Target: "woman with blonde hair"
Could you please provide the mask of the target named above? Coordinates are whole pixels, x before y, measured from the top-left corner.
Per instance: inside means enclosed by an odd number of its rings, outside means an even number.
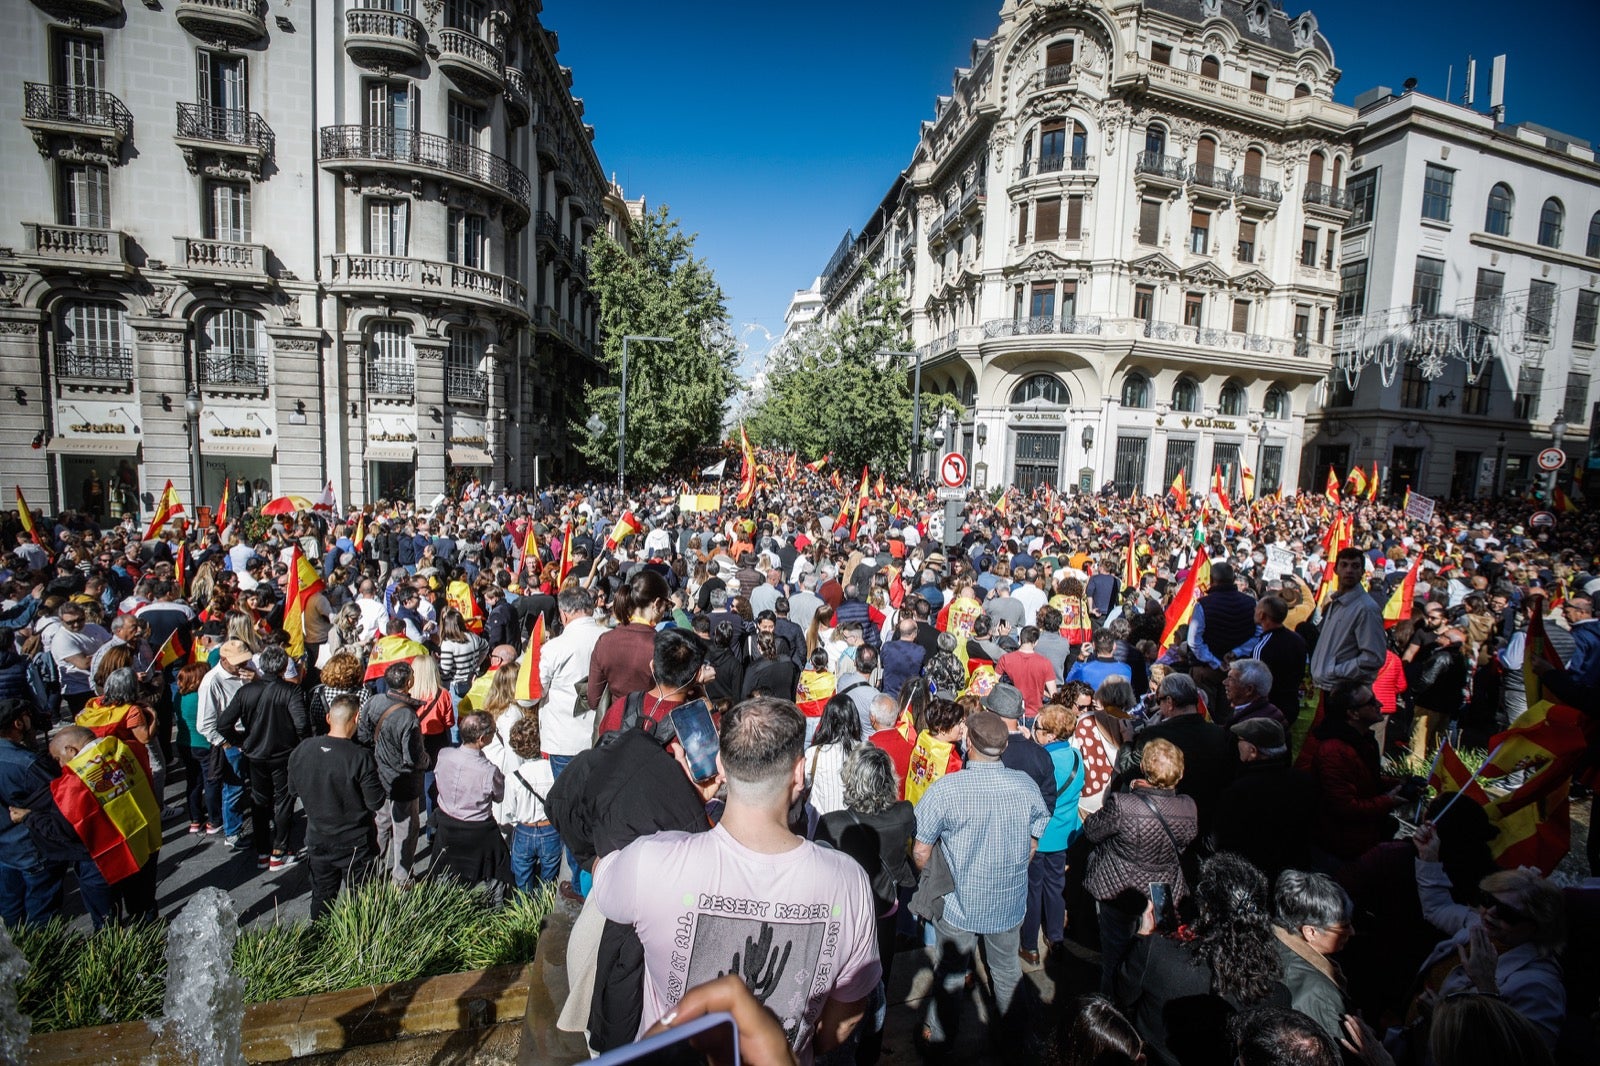
[[[418,701],[416,710],[426,758],[424,777],[424,814],[431,835],[433,827],[433,813],[437,805],[435,774],[440,752],[454,743],[456,720],[454,704],[450,691],[443,685],[438,660],[428,653],[412,659],[413,683],[408,694]]]
[[[237,640],[244,644],[253,654],[259,652],[264,645],[256,626],[255,619],[246,611],[237,609],[229,612],[226,621],[227,632],[225,640]]]

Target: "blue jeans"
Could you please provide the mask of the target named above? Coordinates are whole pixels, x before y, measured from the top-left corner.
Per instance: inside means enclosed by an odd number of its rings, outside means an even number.
[[[999,1033],[1009,1029],[1020,1029],[1016,1019],[1010,1015],[1022,974],[1018,952],[1018,928],[987,934],[976,934],[956,927],[943,918],[934,921],[937,939],[935,975],[926,1017],[929,1042],[939,1050],[955,1045],[967,972],[973,969],[978,944],[982,941],[996,1009],[990,1016],[990,1033]]]
[[[583,893],[587,883],[586,879],[580,876],[581,872],[574,854],[569,847],[565,847],[564,842],[562,848],[567,867],[571,873],[573,886]],[[547,754],[546,757],[551,764],[553,779],[558,779],[567,767],[577,756],[573,755],[565,755]]]
[[[510,859],[514,883],[523,892],[534,892],[538,882],[553,882],[559,877],[561,864],[561,843],[559,835],[553,826],[516,825],[513,832]]]
[[[61,909],[63,893],[62,871],[57,865],[40,862],[32,868],[26,869],[0,865],[0,919],[6,926],[15,927],[23,923],[42,924],[58,914]]]
[[[228,784],[206,772],[205,781],[205,795],[209,821],[219,818],[225,836],[237,836],[243,827],[243,816],[238,808],[244,793],[244,786]],[[242,763],[243,759],[242,753],[237,748],[225,749],[225,755],[232,767],[243,777]],[[209,767],[209,762],[202,759],[202,771]]]
[[[1065,915],[1064,895],[1066,851],[1060,851],[1036,852],[1030,861],[1028,870],[1029,886],[1025,914],[1020,933],[1022,950],[1039,951],[1039,935],[1042,924],[1046,944],[1062,940],[1064,935]]]

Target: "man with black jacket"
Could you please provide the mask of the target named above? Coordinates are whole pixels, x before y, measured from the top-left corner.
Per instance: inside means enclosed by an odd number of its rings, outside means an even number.
[[[1423,650],[1407,668],[1407,686],[1416,703],[1411,738],[1411,750],[1415,755],[1427,757],[1438,738],[1462,712],[1468,665],[1464,650],[1465,634],[1460,628],[1448,627],[1441,630],[1435,642]]]
[[[282,679],[289,662],[286,650],[269,644],[256,658],[262,675],[241,687],[217,720],[217,730],[227,742],[241,749],[248,760],[253,832],[257,850],[257,869],[279,870],[297,861],[289,848],[293,806],[288,781],[288,761],[297,744],[312,733],[304,691]],[[270,826],[272,845],[270,858],[266,851]]]
[[[386,691],[371,698],[360,713],[356,739],[373,750],[381,783],[387,798],[376,814],[379,855],[397,884],[405,885],[412,880],[418,834],[421,797],[427,760],[416,710],[419,702],[408,695],[415,678],[411,665],[402,662],[389,665],[384,674]]]
[[[352,695],[334,698],[327,711],[328,735],[304,740],[291,754],[288,768],[290,795],[299,797],[307,817],[307,854],[311,887],[310,917],[313,921],[330,906],[345,878],[355,885],[369,875],[378,853],[374,814],[386,801],[373,753],[353,741],[360,706]]]
[[[1008,768],[1023,772],[1038,784],[1046,811],[1054,812],[1058,794],[1053,763],[1049,754],[1027,734],[1021,730],[1019,722],[1024,710],[1024,702],[1020,690],[1010,684],[999,683],[982,700],[984,708],[998,715],[1005,722],[1010,738],[999,760]]]
[[[1206,720],[1198,713],[1198,690],[1193,679],[1186,674],[1172,673],[1162,680],[1157,695],[1160,719],[1137,734],[1133,743],[1140,751],[1153,739],[1166,739],[1180,749],[1184,756],[1183,775],[1176,788],[1178,794],[1191,796],[1196,804],[1199,823],[1199,841],[1208,839],[1222,790],[1236,777],[1239,756],[1235,738],[1227,729]],[[1114,779],[1111,788],[1119,791],[1124,782]],[[1136,759],[1132,772],[1137,773]]]

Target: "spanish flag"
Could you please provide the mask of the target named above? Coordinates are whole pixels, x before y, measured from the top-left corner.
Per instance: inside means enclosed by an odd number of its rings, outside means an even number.
[[[860,484],[858,489],[850,533],[852,539],[856,537],[859,529],[861,513],[867,503],[869,488],[869,472],[868,467],[864,465]]]
[[[620,545],[626,538],[638,532],[642,526],[638,518],[630,511],[625,510],[610,531],[606,540],[606,546],[610,548]]]
[[[1363,497],[1367,490],[1367,479],[1363,466],[1357,465],[1351,469],[1346,480],[1351,489],[1352,495],[1357,498]]]
[[[1186,577],[1165,613],[1166,622],[1160,642],[1160,650],[1164,651],[1171,646],[1177,629],[1189,621],[1201,590],[1209,587],[1210,565],[1205,549],[1201,546]]]
[[[1374,460],[1370,479],[1367,484],[1366,497],[1368,501],[1375,501],[1378,497],[1380,489],[1380,478],[1378,464],[1376,460]]]
[[[1448,739],[1441,741],[1432,771],[1427,782],[1430,788],[1440,794],[1465,792],[1467,798],[1482,805],[1489,803],[1489,797],[1478,783],[1476,777],[1463,761]]]
[[[1122,576],[1124,590],[1133,590],[1139,587],[1140,576],[1137,564],[1135,537],[1131,527],[1126,550],[1124,572]]]
[[[1251,502],[1255,499],[1256,491],[1256,477],[1253,471],[1241,461],[1240,468],[1243,498],[1247,502]]]
[[[352,539],[352,543],[357,552],[363,552],[366,536],[365,512],[362,512],[358,517],[357,525]]]
[[[785,472],[786,478],[792,481],[798,477],[798,458],[797,453],[792,453],[787,462]]]
[[[558,577],[557,582],[558,586],[564,583],[574,564],[572,546],[573,539],[572,522],[570,517],[566,520],[563,531],[561,556],[559,560]]]
[[[736,499],[736,506],[741,509],[748,508],[753,502],[756,487],[757,467],[753,451],[743,425],[740,426],[741,465],[740,486]]]
[[[55,804],[80,837],[106,882],[115,884],[139,872],[161,846],[161,807],[151,788],[145,756],[115,736],[103,736],[82,748],[50,785]]]
[[[178,629],[174,629],[157,653],[155,659],[155,665],[163,669],[187,661],[191,649],[183,640]]]
[[[805,467],[808,471],[815,473],[820,472],[827,464],[831,458],[831,451],[821,458],[806,464]]]
[[[1315,601],[1316,608],[1321,609],[1337,589],[1338,584],[1335,571],[1335,563],[1338,553],[1353,543],[1353,530],[1351,517],[1342,513],[1335,515],[1323,542],[1325,564],[1321,577]]]
[[[289,570],[289,585],[284,607],[283,629],[291,639],[287,650],[290,655],[297,658],[305,654],[304,625],[304,615],[308,602],[325,588],[322,576],[311,562],[305,558],[298,547],[293,547]]]
[[[1392,628],[1403,620],[1409,619],[1412,612],[1415,592],[1415,586],[1421,559],[1420,553],[1404,578],[1391,595],[1383,610],[1384,628]]]
[[[882,499],[888,495],[884,477],[880,472],[873,487],[877,498]]]
[[[20,485],[17,485],[15,491],[19,518],[24,529],[30,536],[35,545],[43,545],[35,526],[32,512],[23,495]]]
[[[1577,513],[1579,508],[1569,495],[1558,486],[1554,486],[1551,500],[1554,510],[1563,513]]]
[[[1491,754],[1479,771],[1482,778],[1492,780],[1520,769],[1528,772],[1528,778],[1508,796],[1497,800],[1486,809],[1500,830],[1490,847],[1501,867],[1533,866],[1550,872],[1570,848],[1570,782],[1587,749],[1594,722],[1573,707],[1545,702],[1531,707],[1516,719],[1509,730],[1490,738]]]
[[[536,618],[528,644],[521,657],[515,688],[515,698],[519,701],[532,703],[544,696],[540,674],[540,664],[542,645],[544,641],[544,617],[541,613]]]
[[[174,580],[181,596],[186,597],[188,593],[187,574],[187,547],[186,543],[180,543],[174,559]]]
[[[806,670],[801,675],[796,701],[796,705],[805,716],[812,718],[821,718],[828,700],[835,694],[837,683],[837,676],[827,671]]]
[[[226,530],[229,493],[228,481],[225,479],[221,494],[221,498],[214,519],[213,527],[219,531]]]
[[[1232,510],[1228,505],[1228,493],[1226,483],[1219,465],[1214,467],[1211,483],[1211,491],[1226,510]]]
[[[381,637],[374,643],[363,680],[369,682],[383,677],[385,670],[391,665],[402,662],[409,663],[419,656],[427,653],[427,649],[422,645],[402,635],[389,635]]]
[[[156,539],[169,520],[176,515],[183,514],[184,510],[171,480],[168,479],[158,500],[153,518],[142,539],[147,541]]]
[[[1180,468],[1173,480],[1169,492],[1174,497],[1176,508],[1181,511],[1187,511],[1189,507],[1189,498],[1183,469]]]
[[[472,633],[481,634],[484,627],[484,617],[471,587],[464,580],[454,580],[448,584],[445,595],[447,606],[459,612],[467,629]]]
[[[1337,505],[1340,501],[1340,484],[1334,468],[1330,463],[1325,488],[1325,496],[1329,502]]]
[[[840,474],[838,470],[834,470],[831,474],[830,482],[835,490],[843,492],[843,486]]]

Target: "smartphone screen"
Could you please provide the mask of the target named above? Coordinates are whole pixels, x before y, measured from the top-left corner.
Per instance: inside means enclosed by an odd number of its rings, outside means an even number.
[[[673,709],[670,714],[677,739],[684,751],[693,777],[698,782],[708,781],[717,774],[717,757],[719,750],[719,739],[707,702],[701,698]]]
[[[594,1059],[586,1060],[584,1066],[620,1066],[625,1063],[634,1066],[698,1066],[712,1062],[739,1062],[738,1031],[731,1014],[724,1012],[714,1012],[667,1030],[606,1052]]]
[[[1178,925],[1171,885],[1163,882],[1151,882],[1149,886],[1149,894],[1154,908],[1157,930],[1165,933],[1175,931]]]

